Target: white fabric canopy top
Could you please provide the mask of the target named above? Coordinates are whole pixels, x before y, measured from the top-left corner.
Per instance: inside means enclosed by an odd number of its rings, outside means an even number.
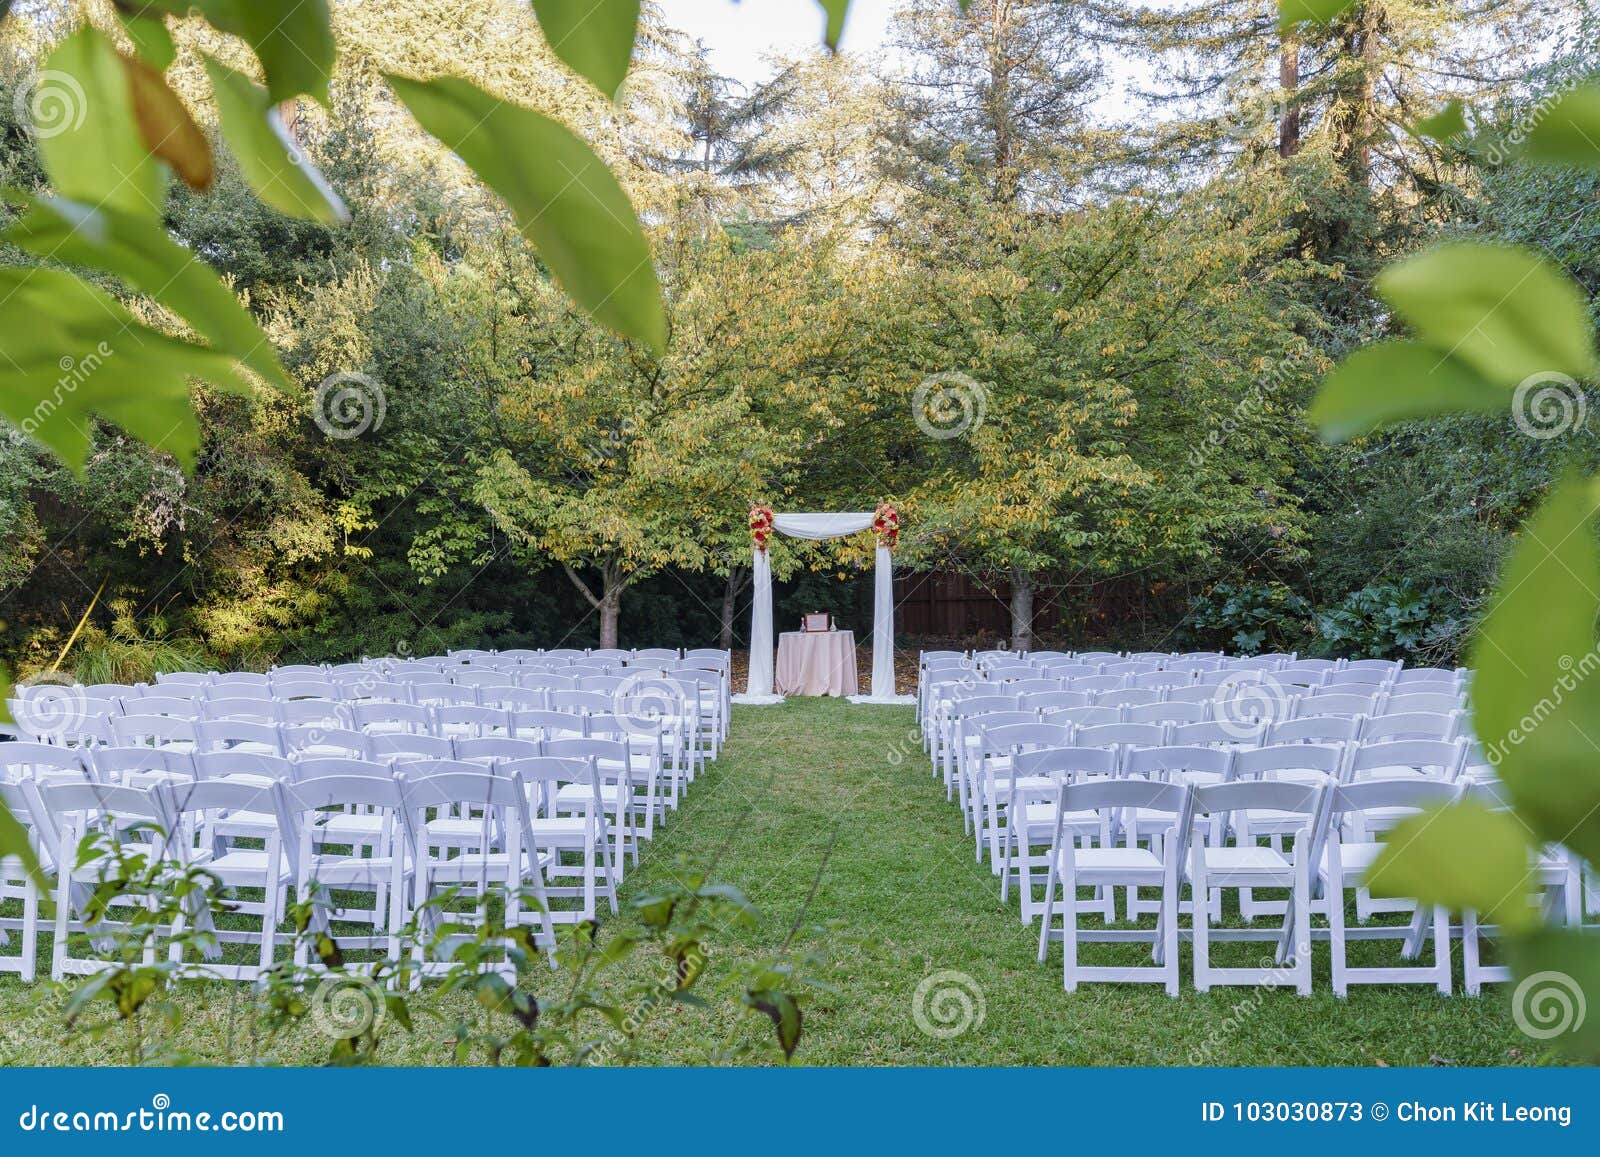
[[[765,550],[755,549],[753,564],[753,598],[750,660],[746,694],[740,698],[748,702],[774,702],[781,698],[773,694],[774,645],[770,558]],[[869,702],[899,702],[894,689],[893,648],[893,583],[891,550],[881,545],[876,550],[871,694],[863,699]],[[872,527],[876,512],[848,513],[803,513],[773,514],[774,530],[795,537],[818,540],[840,537]]]

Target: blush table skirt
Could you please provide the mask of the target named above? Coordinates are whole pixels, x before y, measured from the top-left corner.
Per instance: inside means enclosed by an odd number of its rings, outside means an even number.
[[[808,696],[850,696],[858,693],[857,662],[853,632],[845,629],[823,632],[784,632],[780,636],[776,659],[774,689],[778,694]]]

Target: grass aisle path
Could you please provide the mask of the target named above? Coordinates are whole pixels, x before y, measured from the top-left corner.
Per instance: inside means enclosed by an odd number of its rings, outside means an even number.
[[[843,920],[845,931],[831,942],[839,997],[820,997],[808,1010],[799,1061],[811,1064],[1428,1064],[1433,1057],[1465,1064],[1530,1063],[1541,1051],[1513,1025],[1500,990],[1482,999],[1443,997],[1420,987],[1357,988],[1346,1003],[1328,989],[1325,947],[1320,952],[1316,995],[1301,999],[1289,991],[1228,988],[1201,995],[1188,988],[1172,1001],[1156,986],[1087,986],[1071,997],[1061,989],[1059,947],[1045,967],[1035,963],[1036,933],[1024,928],[1014,907],[1000,904],[998,880],[975,860],[956,808],[946,802],[914,733],[912,709],[858,706],[838,700],[792,700],[777,707],[736,707],[730,742],[625,888],[636,895],[681,851],[724,847],[717,878],[740,886],[763,913],[761,925],[734,943],[757,953],[777,945],[801,909],[824,851],[836,830],[839,835],[807,921]],[[985,1017],[960,1035],[940,1040],[918,1029],[911,1010],[919,982],[939,971],[963,972],[981,995]],[[694,1014],[679,1009],[664,1023],[647,1025],[645,1059],[668,1064],[689,1059]]]

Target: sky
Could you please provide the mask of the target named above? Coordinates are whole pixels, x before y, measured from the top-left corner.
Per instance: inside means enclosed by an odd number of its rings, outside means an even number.
[[[666,0],[656,0],[668,23],[709,46],[717,70],[748,85],[766,79],[771,72],[762,59],[766,53],[789,54],[820,46],[825,19],[821,6],[813,0]],[[851,0],[841,49],[847,52],[869,54],[885,42],[894,0]]]

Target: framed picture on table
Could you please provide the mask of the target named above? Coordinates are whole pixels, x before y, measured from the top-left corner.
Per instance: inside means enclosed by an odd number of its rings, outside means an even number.
[[[831,615],[825,612],[814,612],[802,615],[802,631],[807,633],[832,631],[833,627]]]

